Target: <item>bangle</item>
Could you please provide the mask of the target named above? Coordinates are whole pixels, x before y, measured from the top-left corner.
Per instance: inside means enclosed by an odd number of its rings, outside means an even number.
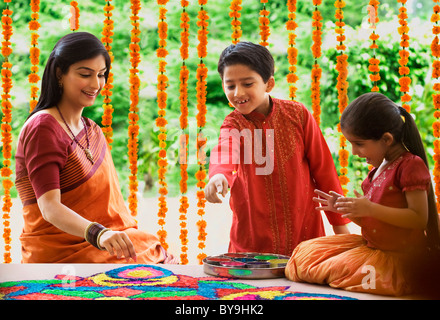
[[[102,235],[106,232],[112,230],[108,228],[104,228],[104,229],[100,231],[97,237],[96,244],[98,248],[98,249],[103,250],[105,250],[105,248],[102,248],[99,243],[100,243],[100,239]]]
[[[89,224],[85,230],[85,240],[91,244],[95,247],[101,250],[102,250],[98,243],[98,238],[103,230],[107,229],[106,228],[100,224],[96,222],[93,222]]]

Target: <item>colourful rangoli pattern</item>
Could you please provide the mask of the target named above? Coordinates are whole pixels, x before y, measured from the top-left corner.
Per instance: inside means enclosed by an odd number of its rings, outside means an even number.
[[[234,281],[228,278],[210,277],[193,277],[174,273],[164,268],[150,265],[129,265],[85,277],[62,275],[57,275],[54,279],[13,281],[0,283],[0,299],[5,300],[308,300],[312,299],[335,300],[346,300],[352,298],[336,295],[294,292],[288,291],[289,286],[258,287]]]

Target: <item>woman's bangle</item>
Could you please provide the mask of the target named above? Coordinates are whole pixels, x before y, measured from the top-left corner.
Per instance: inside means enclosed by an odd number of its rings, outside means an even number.
[[[85,234],[84,236],[85,240],[91,244],[95,247],[101,250],[103,249],[99,246],[99,241],[100,235],[101,237],[104,232],[111,230],[107,228],[96,222],[93,222],[89,224],[85,230]]]
[[[104,228],[106,229],[101,230],[98,235],[96,243],[98,248],[101,250],[103,250],[106,248],[102,248],[99,243],[100,243],[100,239],[102,235],[106,232],[112,230],[108,228]]]

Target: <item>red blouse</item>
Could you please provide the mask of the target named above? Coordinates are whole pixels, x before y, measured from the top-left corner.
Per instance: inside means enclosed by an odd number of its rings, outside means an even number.
[[[425,164],[421,158],[408,152],[406,152],[392,163],[378,176],[373,181],[372,179],[377,168],[372,169],[362,184],[362,189],[365,196],[371,201],[386,206],[397,208],[405,208],[408,206],[405,195],[405,191],[420,190],[424,190],[428,191],[431,179],[429,171]],[[395,226],[370,217],[361,218],[362,234],[367,241],[368,246],[377,248],[383,250],[399,250],[406,249],[408,245],[420,243],[423,237],[423,230],[419,229],[408,229]]]
[[[230,206],[233,212],[229,252],[264,252],[290,255],[293,250],[301,241],[325,235],[320,211],[315,210],[317,204],[312,200],[315,188],[328,192],[332,190],[342,194],[342,191],[332,157],[325,140],[313,117],[304,105],[296,102],[271,98],[273,107],[267,117],[257,112],[244,115],[235,110],[227,116],[222,125],[218,144],[211,152],[209,171],[210,177],[218,173],[224,174],[231,188]],[[326,212],[327,217],[332,225],[346,225],[350,220],[341,218],[338,213]]]

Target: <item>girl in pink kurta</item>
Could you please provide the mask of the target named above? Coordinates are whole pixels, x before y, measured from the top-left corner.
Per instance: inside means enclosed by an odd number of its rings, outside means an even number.
[[[315,210],[313,199],[313,190],[318,187],[328,191],[341,189],[331,154],[319,128],[310,112],[301,103],[273,98],[268,95],[274,85],[273,68],[273,59],[266,47],[246,42],[242,42],[225,49],[220,58],[219,70],[226,96],[235,109],[227,116],[222,125],[218,144],[211,152],[209,171],[210,180],[205,190],[206,199],[211,202],[220,202],[216,192],[224,194],[231,188],[230,204],[233,214],[229,248],[229,252],[260,252],[290,255],[295,246],[302,241],[325,235],[323,224],[320,212]],[[348,232],[345,225],[350,221],[333,212],[326,212],[328,220],[334,227],[336,233]]]
[[[353,154],[365,158],[373,167],[362,185],[363,197],[355,191],[356,198],[344,197],[334,192],[328,194],[317,190],[321,198],[314,198],[327,209],[337,212],[359,224],[362,229],[362,235],[338,235],[319,238],[301,243],[294,251],[286,269],[286,276],[292,280],[324,284],[348,290],[388,295],[400,295],[412,293],[423,280],[420,275],[426,274],[427,269],[421,262],[427,262],[429,257],[429,267],[438,262],[439,244],[438,216],[425,153],[416,125],[411,115],[380,93],[367,93],[354,100],[344,111],[341,118],[341,126],[343,134],[352,144]],[[428,257],[427,252],[433,255]],[[435,282],[435,278],[429,279]]]

